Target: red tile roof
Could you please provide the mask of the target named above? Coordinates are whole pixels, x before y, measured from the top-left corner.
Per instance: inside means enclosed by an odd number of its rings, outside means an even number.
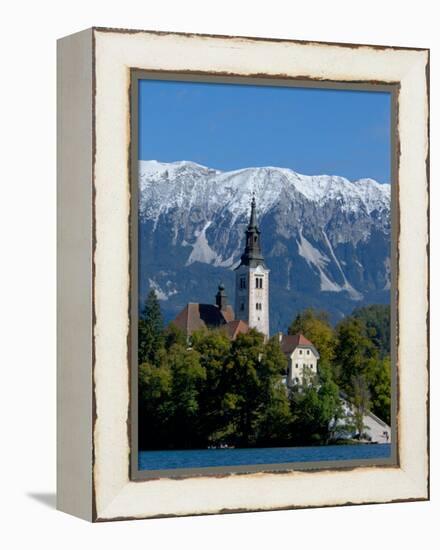
[[[305,347],[312,348],[319,358],[319,355],[314,346],[305,336],[300,333],[293,335],[282,335],[280,343],[281,348],[283,352],[289,354],[293,352],[297,347]]]
[[[194,331],[209,327],[210,328],[220,327],[225,325],[234,319],[234,313],[233,309],[229,304],[224,310],[220,310],[216,305],[210,304],[188,303],[176,317],[173,322],[178,327],[189,337]]]
[[[231,340],[235,340],[238,334],[245,333],[249,332],[249,325],[245,321],[241,320],[235,320],[227,323],[224,328],[228,336]]]

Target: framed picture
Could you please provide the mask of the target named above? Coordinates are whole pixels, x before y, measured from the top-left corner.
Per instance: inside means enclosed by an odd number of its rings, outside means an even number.
[[[419,500],[429,499],[428,410],[429,387],[428,318],[429,51],[416,49],[93,28],[59,40],[58,49],[58,305],[58,508],[92,521]]]

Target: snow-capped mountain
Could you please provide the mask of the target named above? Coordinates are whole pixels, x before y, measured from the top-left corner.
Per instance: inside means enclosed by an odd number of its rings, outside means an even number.
[[[268,167],[250,168],[224,172],[187,161],[164,163],[153,161],[139,161],[139,187],[140,294],[143,299],[150,288],[156,288],[167,321],[172,319],[179,309],[189,301],[212,302],[218,282],[223,281],[233,303],[233,269],[237,264],[244,248],[244,233],[248,220],[251,197],[255,192],[264,255],[271,272],[271,331],[284,330],[299,310],[311,306],[327,310],[335,321],[362,303],[389,302],[390,274],[390,185],[378,183],[370,178],[351,182],[339,176],[306,176],[285,168]]]

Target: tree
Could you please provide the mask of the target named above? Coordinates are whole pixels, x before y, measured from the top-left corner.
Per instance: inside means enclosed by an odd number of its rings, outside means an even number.
[[[285,374],[287,366],[287,359],[282,351],[277,337],[273,337],[266,344],[258,368],[258,373],[260,384],[260,402],[256,426],[256,437],[259,445],[272,446],[285,444],[288,442],[292,419],[287,392],[281,377]]]
[[[329,321],[328,316],[324,311],[317,311],[312,308],[309,308],[298,314],[288,329],[288,334],[295,335],[293,334],[301,333],[312,342],[319,352],[320,356],[320,363],[330,365],[334,357],[335,337],[334,330]]]
[[[199,396],[202,383],[206,380],[206,370],[200,363],[200,356],[198,352],[178,344],[174,344],[168,351],[164,360],[172,376],[170,397],[172,404],[172,409],[169,422],[167,427],[169,440],[175,448],[193,448],[199,444],[200,436],[198,429],[199,401]]]
[[[375,304],[355,309],[352,315],[353,317],[362,321],[366,328],[367,335],[376,347],[381,357],[390,355],[390,330],[391,326],[390,317],[390,305]]]
[[[357,430],[359,439],[365,438],[365,429],[364,418],[370,407],[370,394],[366,378],[362,375],[356,375],[352,377],[352,384],[353,390],[352,390],[354,410],[354,421],[356,429]]]
[[[226,376],[228,391],[227,399],[224,404],[229,406],[229,413],[235,426],[235,443],[240,446],[247,447],[255,443],[255,429],[258,418],[261,399],[259,373],[259,365],[264,349],[264,336],[253,328],[246,334],[239,334],[231,346],[230,358],[226,366]]]
[[[337,380],[342,389],[351,395],[353,390],[352,381],[353,377],[364,374],[369,360],[377,355],[377,350],[367,335],[364,324],[358,319],[351,317],[346,317],[336,326],[336,334],[335,359],[336,369],[335,369]]]
[[[141,449],[150,448],[165,448],[170,444],[168,430],[167,428],[174,413],[174,406],[171,398],[172,382],[172,375],[171,371],[167,365],[154,366],[146,362],[139,366],[138,380],[139,382],[139,445]]]
[[[225,377],[225,370],[231,347],[231,342],[224,332],[219,330],[204,330],[193,333],[191,337],[192,348],[198,352],[200,364],[205,370],[206,378],[201,387],[199,398],[199,433],[205,445],[216,445],[220,443],[228,443],[227,439],[234,430],[230,425],[231,421],[228,408],[223,405],[224,396],[228,389]]]
[[[165,349],[170,349],[174,344],[178,344],[182,346],[187,346],[187,340],[186,336],[182,330],[177,326],[173,323],[170,323],[166,328],[164,332],[164,341]]]
[[[335,423],[342,413],[342,408],[339,396],[339,389],[332,377],[331,369],[325,366],[317,377],[311,374],[305,376],[302,384],[294,386],[290,394],[290,401],[293,420],[291,437],[294,442],[301,445],[314,444],[327,444],[332,436]]]
[[[391,415],[391,366],[390,357],[387,356],[381,359],[377,358],[370,360],[367,366],[365,375],[369,388],[371,396],[371,411],[384,421],[389,424]]]
[[[139,364],[146,362],[154,364],[158,363],[160,355],[163,351],[164,346],[163,319],[155,290],[151,290],[148,295],[139,320],[138,337],[138,356]]]

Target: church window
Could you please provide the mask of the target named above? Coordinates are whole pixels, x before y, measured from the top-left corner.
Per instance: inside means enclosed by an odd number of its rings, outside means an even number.
[[[246,289],[246,279],[245,277],[241,277],[240,280],[240,289]]]
[[[245,306],[244,302],[241,302],[240,305],[240,311],[244,311],[245,307],[243,306]]]
[[[256,303],[256,310],[261,311],[262,309],[262,304],[260,303]]]
[[[263,281],[262,277],[256,277],[255,282],[255,288],[263,289]]]
[[[310,350],[307,350],[307,355],[310,355]]]
[[[299,354],[302,355],[303,351],[304,350],[299,350]]]
[[[298,368],[298,364],[295,364],[295,368],[299,369]]]

